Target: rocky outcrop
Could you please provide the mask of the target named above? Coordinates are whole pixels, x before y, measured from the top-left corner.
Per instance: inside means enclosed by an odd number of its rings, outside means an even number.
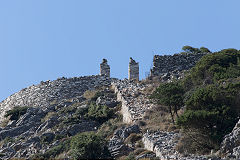
[[[240,119],[237,124],[235,126],[233,130],[230,134],[226,135],[221,145],[221,146],[220,150],[224,157],[229,158],[240,159]]]
[[[36,154],[43,154],[55,146],[59,145],[60,139],[73,136],[79,133],[89,131],[96,131],[100,124],[96,121],[89,119],[85,119],[81,114],[77,117],[73,115],[78,109],[86,108],[86,103],[83,94],[86,90],[93,90],[100,87],[111,85],[111,79],[103,76],[87,76],[89,77],[69,78],[70,79],[63,78],[53,81],[41,82],[41,84],[31,86],[18,92],[7,98],[7,99],[0,103],[1,115],[1,120],[3,120],[4,112],[11,109],[15,106],[30,106],[27,110],[18,120],[10,121],[6,127],[0,128],[0,141],[5,142],[1,146],[0,151],[1,155],[0,159],[19,158],[29,158]],[[113,93],[112,97],[104,96],[101,98],[112,102],[116,101],[116,97]],[[107,103],[107,101],[102,100],[101,103]]]
[[[179,133],[171,132],[155,131],[157,132],[148,132],[143,135],[143,139],[142,140],[146,149],[152,151],[156,153],[156,156],[160,158],[161,159],[177,159],[178,155],[177,151],[175,149],[176,143],[177,145],[177,140],[180,136]]]
[[[5,112],[11,109],[16,106],[26,106],[35,107],[48,108],[53,102],[56,103],[60,103],[60,101],[67,99],[71,99],[74,101],[81,101],[83,97],[82,96],[85,91],[88,90],[96,88],[102,86],[110,85],[111,83],[111,79],[104,76],[87,76],[83,77],[65,78],[60,78],[54,81],[48,81],[39,83],[41,84],[31,86],[20,91],[12,95],[0,103],[0,123],[4,118],[4,116]]]
[[[117,100],[117,99],[114,92],[108,88],[104,89],[102,93],[105,93],[101,95],[97,98],[96,103],[98,105],[105,105],[111,108],[112,108],[118,105],[119,103]]]
[[[175,132],[157,131],[147,131],[147,132],[143,134],[143,136],[142,141],[146,149],[154,152],[155,154],[156,152],[156,157],[160,158],[162,160],[208,160],[210,159],[206,156],[190,155],[181,155],[181,154],[177,152],[175,148],[181,135],[180,134]],[[217,158],[212,158],[212,159],[216,160],[220,160]]]
[[[114,134],[111,139],[110,139],[108,148],[110,152],[113,157],[118,157],[124,155],[130,151],[131,151],[131,148],[130,148],[124,144],[124,140],[132,133],[139,133],[140,131],[138,125],[134,125],[127,127],[123,127],[115,131]]]

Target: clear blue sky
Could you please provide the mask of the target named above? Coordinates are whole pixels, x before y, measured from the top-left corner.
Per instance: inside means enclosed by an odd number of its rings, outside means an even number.
[[[181,51],[181,47],[185,45],[190,45],[194,47],[199,47],[204,46],[213,51],[220,50],[224,48],[233,48],[240,49],[240,14],[239,12],[240,0],[127,0],[16,0],[0,0],[0,53],[1,57],[0,70],[0,100],[4,99],[15,92],[21,89],[40,82],[42,80],[54,80],[61,76],[69,77],[99,74],[99,65],[103,58],[107,58],[111,67],[111,76],[119,78],[127,78],[129,57],[131,56],[140,63],[140,77],[145,78],[145,72],[148,72],[152,63],[153,54],[172,54]]]

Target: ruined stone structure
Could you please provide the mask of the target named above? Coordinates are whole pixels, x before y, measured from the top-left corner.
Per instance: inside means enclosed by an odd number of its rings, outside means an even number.
[[[101,76],[105,76],[110,77],[110,66],[108,64],[106,59],[103,59],[102,63],[100,65],[100,74]]]
[[[43,120],[48,113],[55,113],[61,109],[63,111],[73,105],[77,104],[78,108],[83,108],[87,106],[84,101],[85,99],[83,95],[85,91],[95,89],[104,86],[113,89],[116,95],[115,97],[103,95],[97,98],[96,104],[111,106],[113,103],[115,107],[121,101],[121,113],[123,117],[123,122],[129,125],[116,130],[109,142],[109,150],[114,157],[119,156],[128,151],[130,147],[124,143],[127,137],[133,133],[139,134],[140,130],[137,123],[144,119],[145,112],[152,108],[156,105],[149,100],[149,96],[145,91],[151,84],[145,84],[137,83],[128,80],[139,80],[139,65],[130,57],[129,70],[129,79],[122,80],[110,78],[110,68],[105,58],[100,65],[100,75],[94,76],[77,77],[71,78],[60,78],[54,81],[47,81],[24,89],[12,95],[0,103],[0,123],[4,118],[4,114],[9,110],[16,106],[31,106],[34,108],[29,108],[26,114],[22,116],[18,121],[13,121],[4,128],[0,128],[0,140],[9,137],[16,137],[19,135],[26,137],[26,141],[17,141],[0,149],[0,153],[7,153],[3,159],[7,159],[13,157],[29,157],[33,154],[39,153],[39,151],[44,152],[49,149],[49,145],[42,145],[39,137],[43,136],[68,135],[72,136],[80,132],[91,131],[96,131],[98,126],[95,122],[84,120],[77,124],[69,125],[65,125],[64,130],[50,130],[55,126],[67,118],[71,118],[73,113],[63,112],[64,116],[56,114],[44,122]],[[206,156],[187,155],[187,157],[182,157],[175,148],[181,135],[177,132],[150,131],[148,129],[143,135],[142,140],[145,149],[152,151],[156,154],[151,154],[161,159],[169,159],[188,160],[192,159],[207,160]],[[165,73],[171,73],[175,71],[181,71],[189,69],[195,65],[195,64],[204,54],[196,55],[184,55],[162,56],[154,56],[154,66],[151,72],[151,76],[161,76]],[[239,147],[233,144],[239,144],[239,121],[232,133],[226,136],[221,148],[223,152],[235,157],[239,158]],[[50,148],[59,144],[59,140],[51,144]]]
[[[117,95],[117,100],[121,102],[122,103],[121,112],[123,116],[123,122],[126,123],[130,124],[138,121],[142,119],[146,110],[150,109],[153,105],[147,97],[149,97],[148,96],[141,93],[145,88],[147,86],[142,85],[138,83],[132,83],[128,80],[113,80],[111,84],[113,86],[112,87]]]
[[[195,66],[196,62],[197,62],[205,55],[210,53],[200,53],[198,54],[183,54],[165,55],[161,56],[159,55],[155,55],[153,61],[153,67],[150,72],[150,77],[162,76],[163,75],[167,73],[178,72],[185,71],[183,70],[188,70]]]
[[[139,81],[139,65],[136,61],[131,58],[133,57],[130,57],[129,67],[128,74],[128,79],[131,80],[135,80]]]

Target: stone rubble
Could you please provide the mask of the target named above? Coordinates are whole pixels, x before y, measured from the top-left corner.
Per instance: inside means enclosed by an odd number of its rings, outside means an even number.
[[[108,148],[110,152],[113,157],[119,157],[125,154],[130,151],[131,151],[131,148],[130,148],[124,144],[124,140],[132,133],[140,133],[140,131],[138,125],[134,125],[127,127],[123,127],[115,131],[113,136],[112,137],[109,142]]]
[[[117,100],[121,102],[122,102],[122,106],[121,110],[123,117],[123,122],[128,123],[132,123],[142,119],[146,110],[150,109],[153,105],[150,102],[146,95],[142,94],[141,93],[142,89],[143,91],[145,87],[142,85],[138,83],[135,83],[125,79],[126,80],[116,80],[112,82],[112,86],[115,91],[115,92],[117,95]]]
[[[54,81],[50,81],[42,82],[41,83],[37,85],[33,85],[27,88],[25,88],[18,92],[12,95],[0,103],[0,122],[4,120],[4,116],[5,112],[12,109],[13,107],[18,106],[31,106],[44,108],[48,108],[53,102],[56,103],[61,103],[59,102],[65,99],[72,99],[76,101],[81,101],[83,97],[82,98],[83,93],[87,90],[91,90],[91,89],[103,86],[107,86],[111,84],[111,79],[107,77],[103,76],[97,76],[99,75],[95,76],[76,77],[72,78],[60,78]]]
[[[35,154],[44,153],[53,147],[59,144],[59,140],[53,140],[57,135],[66,136],[73,136],[79,133],[87,131],[96,131],[99,125],[99,124],[90,120],[82,120],[76,123],[65,125],[61,129],[55,128],[57,126],[65,120],[72,118],[72,114],[67,112],[61,112],[61,109],[66,109],[75,103],[80,104],[84,101],[83,94],[86,90],[93,90],[97,88],[110,85],[112,80],[105,76],[85,76],[87,77],[71,78],[67,79],[65,78],[61,78],[54,81],[41,82],[40,84],[31,86],[20,91],[7,98],[7,99],[0,103],[1,116],[0,119],[3,120],[4,113],[16,106],[29,106],[25,114],[20,117],[17,121],[10,121],[6,127],[0,127],[0,140],[5,141],[0,150],[1,155],[0,159],[19,158],[29,158]],[[49,112],[54,114],[50,118],[45,119]],[[48,144],[42,143],[43,138],[50,143]],[[115,96],[113,100],[107,99],[111,102],[114,102]],[[84,107],[84,105],[77,107]]]
[[[156,153],[156,156],[162,159],[176,159],[178,155],[177,151],[175,149],[176,143],[177,145],[177,140],[180,136],[179,133],[171,132],[155,131],[157,132],[148,132],[143,135],[143,139],[142,140],[146,149],[152,151]]]

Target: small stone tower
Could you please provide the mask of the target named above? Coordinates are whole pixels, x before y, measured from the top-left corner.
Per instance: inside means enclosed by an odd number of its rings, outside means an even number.
[[[129,67],[128,72],[128,79],[131,80],[135,80],[139,81],[139,63],[137,63],[134,59],[133,61],[132,57],[130,57]]]
[[[110,66],[107,64],[107,60],[105,59],[103,59],[102,63],[100,65],[100,74],[101,76],[105,76],[110,77]]]

